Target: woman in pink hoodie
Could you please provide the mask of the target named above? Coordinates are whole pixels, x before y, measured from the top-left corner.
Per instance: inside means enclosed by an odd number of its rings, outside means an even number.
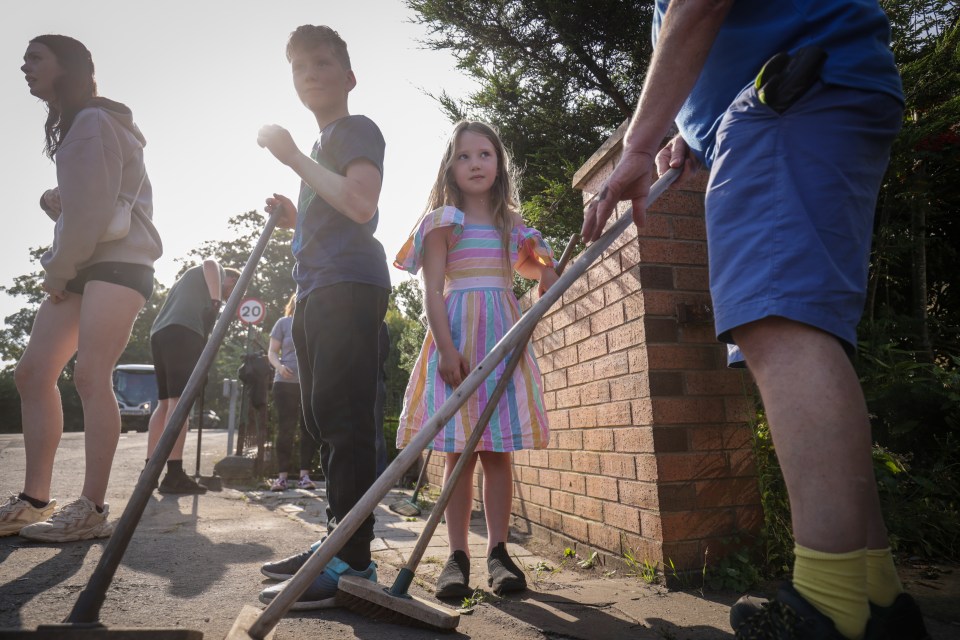
[[[143,160],[144,139],[126,106],[97,96],[93,60],[84,44],[63,35],[42,35],[29,42],[22,68],[31,93],[46,103],[48,114],[45,126],[46,154],[56,162],[57,188],[44,192],[40,205],[55,223],[53,243],[40,260],[44,270],[43,288],[47,295],[36,316],[27,347],[16,368],[15,378],[21,401],[26,460],[24,489],[0,508],[0,535],[18,534],[29,539],[56,542],[105,537],[112,533],[105,496],[112,462],[120,434],[120,417],[111,382],[112,371],[128,341],[136,317],[153,291],[153,264],[162,254],[162,244],[152,221],[152,191]],[[80,497],[55,512],[50,490],[54,458],[63,429],[63,412],[56,380],[75,353],[74,379],[84,410],[86,471]],[[130,211],[129,232],[106,235],[118,208]]]

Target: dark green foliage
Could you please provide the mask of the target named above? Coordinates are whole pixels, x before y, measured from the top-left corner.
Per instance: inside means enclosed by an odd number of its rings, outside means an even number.
[[[789,503],[786,488],[764,412],[761,407],[758,411],[754,429],[753,449],[764,516],[764,522],[758,544],[758,549],[765,571],[770,574],[777,576],[787,573],[793,565],[793,542]]]
[[[941,365],[918,361],[916,354],[888,345],[883,346],[861,345],[858,367],[866,392],[875,442],[874,459],[884,512],[894,549],[907,553],[937,558],[960,559],[960,358],[955,357]]]
[[[931,362],[960,352],[960,305],[956,293],[956,270],[960,232],[957,215],[960,206],[960,27],[960,7],[955,2],[937,1],[883,2],[893,24],[893,46],[900,67],[906,101],[903,127],[893,147],[890,166],[878,203],[867,305],[861,335],[874,345],[889,342],[917,353],[918,360]]]
[[[411,278],[396,286],[391,295],[392,302],[403,322],[404,330],[399,338],[394,338],[394,344],[398,352],[398,367],[403,370],[408,378],[421,349],[427,332],[427,324],[423,299],[423,293],[418,280]]]
[[[741,546],[741,548],[723,557],[716,563],[709,567],[705,567],[704,576],[704,585],[712,590],[729,590],[739,593],[743,593],[757,586],[761,579],[761,572],[758,567],[748,548]],[[735,538],[724,542],[737,546],[741,541]]]
[[[894,551],[901,555],[918,555],[945,561],[960,560],[960,390],[960,359],[954,358],[949,367],[915,361],[914,354],[891,347],[870,351],[861,348],[858,366],[867,396],[874,436],[873,461],[885,519]],[[776,576],[788,573],[793,561],[793,542],[787,493],[764,414],[760,411],[754,427],[754,449],[764,515],[760,552],[766,573]]]
[[[910,466],[910,455],[898,455],[880,447],[874,449],[874,463],[886,522],[890,535],[891,547],[901,555],[911,556],[916,555],[941,561],[956,561],[960,556],[960,443],[954,433],[930,439],[941,454],[923,466]]]

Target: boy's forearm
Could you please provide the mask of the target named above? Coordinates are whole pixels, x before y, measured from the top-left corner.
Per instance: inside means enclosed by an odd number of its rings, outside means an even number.
[[[289,165],[315,193],[343,215],[361,225],[372,219],[377,210],[379,190],[374,193],[367,193],[368,189],[349,176],[343,176],[327,169],[303,153],[299,153]]]

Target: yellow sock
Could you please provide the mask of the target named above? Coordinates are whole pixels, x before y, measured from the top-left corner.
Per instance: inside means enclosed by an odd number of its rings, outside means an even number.
[[[817,551],[796,545],[793,585],[802,596],[822,613],[832,620],[841,634],[853,640],[862,638],[870,613],[866,590],[867,578],[866,549],[836,554]]]
[[[897,596],[904,591],[898,576],[893,560],[891,548],[884,549],[868,549],[866,553],[867,571],[867,594],[870,602],[885,607],[892,605]]]

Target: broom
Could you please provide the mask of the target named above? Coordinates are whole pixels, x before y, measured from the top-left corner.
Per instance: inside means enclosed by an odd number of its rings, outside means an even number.
[[[249,606],[243,609],[226,636],[227,640],[262,640],[272,631],[282,617],[305,591],[347,541],[358,529],[413,461],[486,378],[494,367],[525,338],[532,328],[569,287],[624,231],[632,221],[630,209],[615,220],[603,235],[584,250],[580,257],[562,277],[530,308],[462,382],[451,397],[447,399],[356,504],[270,604],[260,612]],[[648,198],[648,203],[655,201],[680,174],[680,169],[670,169],[652,186]]]
[[[421,509],[417,501],[419,493],[424,483],[426,472],[433,450],[429,449],[427,454],[427,458],[423,463],[420,470],[413,493],[410,498],[404,498],[389,505],[389,509],[400,515],[407,517],[415,517],[421,515]]]
[[[512,378],[513,373],[526,352],[530,338],[535,328],[535,324],[514,351],[487,402],[458,460],[446,481],[425,527],[407,562],[390,588],[386,589],[370,581],[352,576],[342,576],[338,584],[337,604],[374,619],[443,631],[452,631],[459,623],[459,614],[409,594],[408,589],[413,580],[416,569],[437,527],[451,496],[459,481],[461,473],[485,431],[492,414],[498,407],[499,400]],[[570,239],[556,268],[558,275],[562,272],[580,238],[579,234],[573,234]]]

